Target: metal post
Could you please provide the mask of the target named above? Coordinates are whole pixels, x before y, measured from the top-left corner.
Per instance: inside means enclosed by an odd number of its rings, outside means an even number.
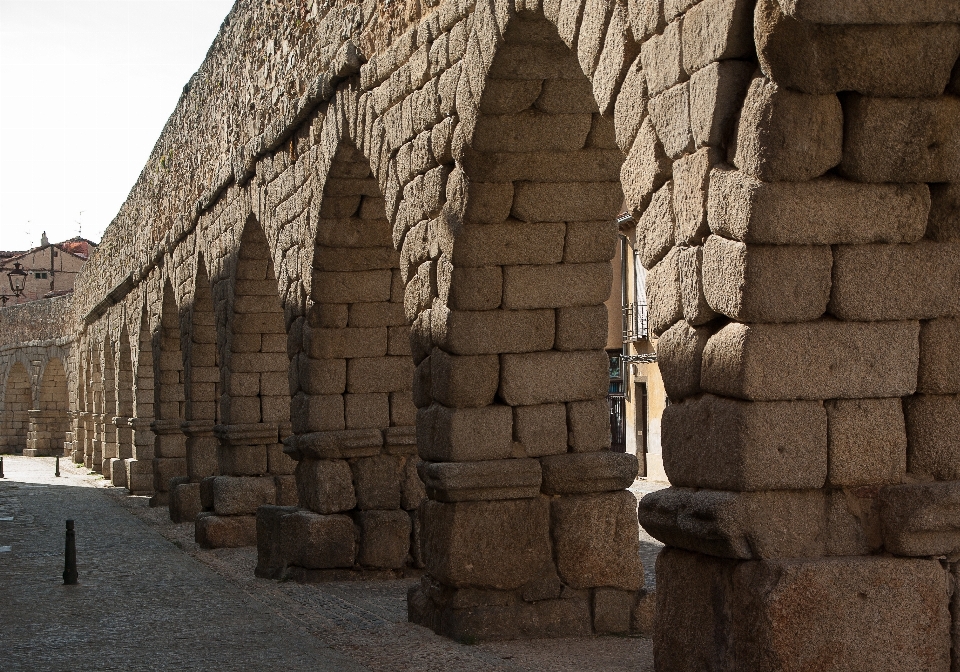
[[[74,520],[66,520],[66,527],[65,558],[65,568],[63,574],[64,585],[77,585],[78,575],[76,563],[76,554]]]
[[[3,458],[4,457],[0,456],[0,478],[4,478],[3,467]]]
[[[55,477],[60,477],[59,456],[56,456]]]

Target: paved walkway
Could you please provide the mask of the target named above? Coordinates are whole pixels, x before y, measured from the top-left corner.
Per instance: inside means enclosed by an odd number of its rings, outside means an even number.
[[[170,523],[166,509],[149,509],[145,498],[130,496],[62,460],[62,478],[53,477],[53,458],[4,457],[5,480],[0,480],[0,670],[285,670],[434,670],[439,671],[604,670],[653,671],[651,641],[637,637],[599,637],[460,645],[406,621],[405,593],[410,581],[359,582],[307,585],[254,578],[255,549],[200,550],[192,540],[192,525]],[[76,519],[79,586],[62,587],[64,520]]]

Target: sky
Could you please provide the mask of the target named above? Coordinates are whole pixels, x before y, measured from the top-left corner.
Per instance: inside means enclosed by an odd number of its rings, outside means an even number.
[[[97,243],[128,195],[191,75],[199,68],[234,0],[0,0],[0,250],[22,250],[38,245],[43,231],[53,243],[80,235]]]

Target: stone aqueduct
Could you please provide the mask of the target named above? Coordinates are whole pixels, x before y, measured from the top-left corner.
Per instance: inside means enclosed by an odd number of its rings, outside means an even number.
[[[957,670],[960,594],[954,592],[960,537],[960,201],[960,2],[953,0],[437,0],[375,3],[239,0],[184,94],[131,194],[77,283],[75,295],[2,310],[2,439],[7,448],[66,453],[194,524],[203,546],[258,544],[260,575],[308,579],[425,574],[409,596],[410,618],[454,638],[561,636],[629,630],[643,594],[632,456],[608,452],[606,314],[618,214],[624,206],[640,226],[625,233],[644,261],[661,368],[672,401],[663,420],[663,459],[673,487],[643,499],[638,520],[669,547],[658,558],[656,658],[660,670]]]

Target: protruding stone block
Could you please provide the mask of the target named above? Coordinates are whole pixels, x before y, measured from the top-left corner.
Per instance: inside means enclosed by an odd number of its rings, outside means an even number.
[[[628,453],[617,453],[606,451],[585,453],[576,453],[548,456],[539,460],[543,470],[542,490],[545,494],[556,495],[585,494],[618,491],[630,487],[637,478],[638,465],[636,456]]]
[[[353,566],[356,552],[355,531],[353,523],[347,515],[323,515],[300,509],[295,512],[280,518],[280,554],[287,564],[312,569],[348,568]]]
[[[766,182],[789,181],[800,182],[819,177],[840,163],[843,156],[844,128],[844,114],[836,95],[814,95],[798,93],[779,86],[773,81],[759,75],[754,78],[748,91],[737,129],[736,142],[729,154],[732,161],[739,169]]]
[[[439,463],[421,462],[418,470],[430,499],[445,502],[530,498],[539,496],[541,486],[541,464],[535,459],[506,459],[474,462],[451,462]]]
[[[710,336],[709,329],[691,327],[685,320],[681,320],[663,333],[656,345],[659,368],[667,395],[674,403],[702,392],[700,383],[703,351]]]
[[[195,540],[203,548],[226,548],[254,546],[257,542],[256,517],[252,515],[220,516],[210,512],[203,512],[196,517]]]
[[[704,390],[717,394],[753,400],[770,400],[897,397],[911,394],[915,391],[918,360],[919,322],[884,322],[870,323],[818,320],[799,324],[763,325],[729,324],[711,337],[704,351],[701,384]]]

